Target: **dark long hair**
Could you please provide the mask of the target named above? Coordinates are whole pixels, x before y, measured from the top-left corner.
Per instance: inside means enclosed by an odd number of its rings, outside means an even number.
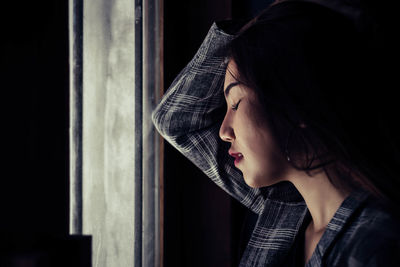
[[[359,16],[357,21],[330,9],[315,4],[296,2],[284,2],[270,7],[253,20],[243,27],[230,46],[230,58],[234,60],[238,69],[238,81],[256,91],[265,108],[265,115],[280,146],[282,151],[294,167],[308,172],[317,168],[324,168],[333,184],[338,187],[350,190],[362,187],[382,199],[390,200],[399,203],[400,184],[397,171],[400,161],[398,137],[395,126],[399,119],[393,116],[394,105],[392,88],[388,88],[393,80],[387,67],[391,53],[382,53],[385,43],[376,33],[376,28],[370,20]]]

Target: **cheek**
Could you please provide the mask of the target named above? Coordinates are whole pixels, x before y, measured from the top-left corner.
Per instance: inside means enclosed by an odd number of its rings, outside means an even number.
[[[254,108],[246,109],[245,116],[246,117],[242,119],[246,122],[245,128],[247,135],[248,140],[251,140],[251,144],[252,148],[256,151],[264,151],[269,149],[273,147],[274,143],[271,132],[266,122],[266,119],[260,114],[259,110]]]
[[[238,135],[245,142],[247,147],[250,149],[249,153],[256,155],[260,158],[271,158],[271,154],[279,153],[277,143],[273,137],[272,132],[269,127],[265,116],[262,107],[257,100],[252,97],[250,97],[243,103],[241,112],[236,114],[240,115],[238,119],[238,124],[236,130],[240,131]]]
[[[268,126],[264,118],[254,112],[252,117],[248,118],[247,132],[247,136],[249,143],[248,145],[254,161],[256,161],[258,166],[263,166],[266,168],[273,168],[276,166],[281,166],[282,162],[284,158],[283,154],[280,149],[278,144],[273,135],[271,130]]]
[[[254,128],[254,133],[252,136],[251,141],[249,145],[250,150],[255,162],[260,166],[268,167],[272,165],[276,159],[278,152],[276,149],[276,145],[273,139],[270,138],[269,134],[262,129],[258,128]]]
[[[287,167],[287,163],[283,154],[269,127],[265,118],[254,105],[248,105],[249,108],[243,112],[241,119],[242,123],[240,136],[243,138],[242,141],[246,148],[243,152],[247,154],[247,159],[246,164],[243,164],[244,175],[247,183],[253,187],[259,187],[273,184],[280,180],[284,175],[284,171]]]

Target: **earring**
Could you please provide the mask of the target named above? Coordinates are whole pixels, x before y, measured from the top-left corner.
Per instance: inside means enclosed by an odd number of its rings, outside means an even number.
[[[307,140],[305,136],[304,132],[307,127],[305,123],[300,123],[299,125],[294,127],[290,130],[286,139],[285,146],[285,154],[287,161],[291,164],[297,169],[304,170],[308,170],[313,169],[312,165],[316,158],[316,156],[313,149],[311,149],[313,153],[311,158],[309,152],[311,145]],[[290,143],[296,144],[295,149],[291,148]],[[295,162],[299,160],[303,161],[300,167],[298,163]],[[305,155],[305,159],[301,158]],[[295,155],[297,153],[297,157]]]
[[[308,139],[306,134],[307,124],[302,123],[297,126],[293,127],[289,132],[285,144],[285,155],[288,162],[294,167],[299,170],[309,171],[317,169],[333,163],[335,160],[329,157],[329,153],[322,153],[321,155],[317,155],[317,151],[320,151],[323,146],[324,145],[320,144],[322,147],[318,150],[315,143],[308,141],[310,137]],[[313,163],[318,159],[322,162],[313,166]],[[289,144],[295,144],[294,148]],[[312,140],[318,140],[313,138]]]

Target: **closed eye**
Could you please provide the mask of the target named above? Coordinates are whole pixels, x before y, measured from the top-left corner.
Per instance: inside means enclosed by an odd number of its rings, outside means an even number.
[[[240,99],[237,104],[233,105],[232,108],[233,110],[237,110],[239,105],[241,101]]]

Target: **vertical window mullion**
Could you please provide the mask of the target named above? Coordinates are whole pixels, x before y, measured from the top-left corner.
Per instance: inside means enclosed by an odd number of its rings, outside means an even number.
[[[82,53],[83,45],[83,0],[70,0],[69,5],[69,46],[70,68],[70,143],[69,155],[70,165],[70,234],[82,234],[82,110],[83,64],[83,57]]]
[[[143,19],[142,0],[135,0],[135,140],[135,184],[134,192],[135,196],[135,209],[134,214],[135,218],[134,227],[134,236],[135,234],[134,243],[134,266],[138,267],[142,266],[142,228],[143,200],[142,202],[143,194],[143,187],[142,183],[143,179],[142,161],[143,147],[142,124],[143,115],[142,117],[143,79]]]
[[[143,235],[142,258],[142,266],[161,266],[162,262],[161,256],[162,224],[160,196],[161,192],[160,179],[162,179],[160,169],[162,163],[160,160],[160,153],[161,141],[151,121],[151,113],[160,99],[160,95],[162,84],[162,15],[163,13],[161,0],[147,0],[143,2],[143,108],[143,170]]]

